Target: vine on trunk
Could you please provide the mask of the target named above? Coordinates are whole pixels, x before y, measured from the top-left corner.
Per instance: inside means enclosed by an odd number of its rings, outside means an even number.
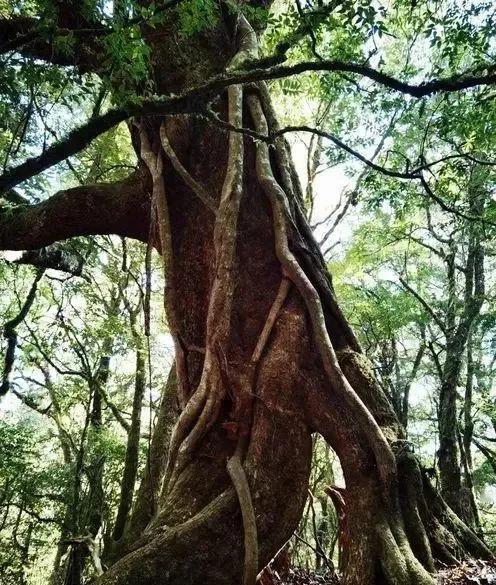
[[[289,247],[287,219],[289,214],[285,193],[273,175],[267,143],[260,142],[256,145],[257,159],[256,164],[259,181],[272,206],[276,253],[284,273],[295,285],[307,308],[312,325],[314,337],[325,372],[333,389],[345,402],[358,420],[374,454],[383,489],[382,494],[387,513],[382,522],[378,523],[376,529],[377,537],[382,549],[381,559],[383,571],[389,583],[396,585],[408,584],[413,576],[419,584],[431,585],[434,581],[411,551],[403,526],[396,493],[397,472],[395,456],[379,425],[353,388],[342,371],[327,330],[320,296]],[[256,131],[260,133],[268,133],[267,122],[258,96],[253,94],[247,98]]]

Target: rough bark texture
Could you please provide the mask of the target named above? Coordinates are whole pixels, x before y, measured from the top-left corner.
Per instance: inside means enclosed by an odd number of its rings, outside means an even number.
[[[146,241],[148,236],[149,214],[149,202],[142,174],[137,174],[124,181],[117,183],[78,187],[60,192],[46,201],[32,206],[21,205],[4,212],[0,216],[0,245],[2,249],[17,250],[41,248],[54,242],[79,235],[92,235],[113,233]]]

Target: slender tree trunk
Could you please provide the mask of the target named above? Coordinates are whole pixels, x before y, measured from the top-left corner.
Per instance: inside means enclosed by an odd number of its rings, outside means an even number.
[[[446,351],[442,374],[439,402],[439,445],[438,457],[442,494],[446,501],[459,516],[472,525],[476,526],[477,510],[472,490],[462,486],[462,466],[464,453],[459,454],[458,443],[459,434],[457,412],[457,392],[463,360],[473,325],[479,314],[483,303],[485,290],[484,263],[484,251],[481,241],[481,227],[474,221],[467,224],[467,253],[464,271],[465,282],[463,308],[458,319],[456,317],[456,306],[459,302],[456,286],[455,267],[456,248],[453,242],[450,246],[450,252],[447,256],[448,304],[446,323]],[[474,217],[482,217],[486,195],[481,189],[479,181],[480,172],[474,166],[468,191],[469,208]],[[469,402],[465,404],[465,414],[470,416],[471,402],[471,389],[469,384]],[[463,441],[459,444],[463,450]],[[470,432],[470,419],[468,428]]]
[[[106,544],[104,552],[105,562],[111,563],[125,554],[137,536],[141,534],[157,512],[161,488],[166,468],[168,448],[173,427],[178,415],[177,396],[177,386],[175,368],[172,367],[162,394],[154,428],[149,447],[147,460],[136,496],[122,533],[118,539],[114,539]]]
[[[146,373],[145,369],[146,363],[143,342],[136,327],[135,316],[131,325],[133,332],[133,336],[137,345],[136,351],[135,384],[133,400],[131,422],[128,434],[123,474],[121,484],[121,490],[116,519],[114,525],[112,536],[113,541],[119,541],[123,534],[129,515],[131,509],[139,462],[139,446],[141,427],[141,417],[142,405],[146,387]]]

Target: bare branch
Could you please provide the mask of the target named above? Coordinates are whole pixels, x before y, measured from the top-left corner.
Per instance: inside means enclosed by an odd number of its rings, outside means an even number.
[[[273,143],[279,136],[292,132],[308,132],[330,140],[334,144],[362,162],[368,167],[387,176],[404,180],[419,180],[427,194],[433,200],[445,211],[467,220],[481,222],[495,227],[496,224],[480,216],[467,214],[448,204],[431,189],[422,172],[442,163],[453,159],[468,158],[463,154],[452,154],[432,162],[423,164],[411,170],[399,171],[385,167],[374,162],[351,147],[334,135],[322,130],[305,125],[295,126],[288,126],[272,133],[262,134],[248,128],[234,126],[222,120],[213,112],[209,110],[204,115],[220,127],[231,132],[241,133],[267,143]],[[487,165],[492,165],[492,161],[485,161]]]
[[[270,66],[274,61],[281,62],[285,58],[275,57],[267,57],[255,62],[245,64],[246,70],[237,74],[237,80],[228,83],[246,83],[287,77],[307,72],[314,71],[341,72],[358,74],[395,91],[418,98],[429,96],[437,93],[454,92],[479,86],[496,84],[496,66],[488,63],[483,69],[479,67],[478,71],[485,70],[486,74],[478,74],[474,73],[453,75],[448,77],[435,79],[417,84],[410,84],[369,66],[362,64],[337,60],[311,61],[305,61],[291,65],[278,64]]]
[[[446,327],[439,317],[432,308],[430,304],[414,289],[400,276],[399,280],[404,289],[410,293],[422,306],[431,317],[445,335],[447,332]]]
[[[44,202],[31,206],[20,206],[0,212],[0,249],[13,250],[38,249],[61,240],[77,236],[103,234],[114,234],[146,241],[148,235],[149,215],[149,200],[145,193],[142,176],[136,174],[121,182],[79,187],[61,191]]]

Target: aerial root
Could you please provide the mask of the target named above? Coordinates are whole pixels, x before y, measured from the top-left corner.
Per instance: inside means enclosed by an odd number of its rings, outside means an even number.
[[[178,334],[179,330],[175,310],[175,301],[174,288],[172,282],[174,273],[171,229],[163,173],[163,163],[161,153],[156,154],[152,151],[145,128],[138,123],[141,145],[141,157],[148,168],[152,178],[152,211],[151,215],[152,221],[158,228],[158,233],[161,251],[165,284],[164,293],[164,307],[175,349],[178,386],[178,396],[180,405],[184,404],[188,385],[184,351],[180,342]],[[153,234],[154,226],[149,232]]]
[[[245,563],[244,561],[244,585],[255,585],[258,573],[258,542],[256,521],[254,509],[249,486],[246,475],[240,458],[236,453],[227,461],[227,469],[236,492],[239,502],[242,515],[244,531]]]
[[[208,208],[216,215],[217,213],[217,206],[214,198],[202,184],[196,181],[181,163],[170,143],[166,133],[165,125],[163,122],[160,128],[160,136],[162,147],[171,162],[174,169],[178,174],[190,188],[193,192],[204,204]]]
[[[187,464],[195,447],[215,422],[223,400],[227,391],[226,378],[223,374],[223,353],[230,331],[230,319],[234,287],[235,259],[235,248],[237,236],[237,221],[242,191],[243,163],[243,137],[230,134],[227,169],[214,225],[215,273],[211,291],[207,319],[207,329],[205,349],[205,357],[199,385],[180,415],[171,440],[166,479],[168,491],[172,488],[178,477]],[[229,111],[229,119],[232,123],[241,124],[243,92],[241,86],[232,86],[228,89]]]
[[[246,429],[242,429],[239,424],[240,433],[234,454],[228,459],[227,470],[230,476],[238,498],[243,520],[245,556],[244,567],[244,585],[254,585],[258,574],[258,538],[255,514],[249,486],[243,464],[244,459],[248,445],[252,420],[254,388],[256,377],[257,369],[280,311],[287,297],[291,284],[284,275],[280,283],[276,296],[271,306],[249,362],[247,375],[239,379],[240,387],[239,392],[244,395],[237,396],[240,403],[239,414],[241,420],[237,422],[246,424]]]
[[[288,294],[291,284],[291,282],[287,276],[283,275],[276,296],[267,316],[265,323],[254,350],[250,361],[253,366],[257,365],[266,346],[269,337],[281,309]]]
[[[326,327],[322,305],[319,295],[289,248],[286,218],[286,195],[274,177],[271,166],[267,144],[261,142],[256,145],[257,155],[256,167],[259,181],[272,205],[276,254],[283,268],[284,273],[290,278],[300,293],[306,305],[312,323],[315,339],[324,368],[334,389],[345,401],[359,419],[373,450],[381,479],[388,492],[393,478],[396,474],[396,465],[394,455],[378,424],[349,383],[340,367]],[[257,132],[267,134],[267,123],[257,95],[249,95],[248,100],[250,110]]]
[[[383,541],[384,548],[391,551],[392,556],[383,558],[396,558],[393,585],[402,585],[408,583],[407,577],[412,574],[420,585],[432,585],[432,578],[415,557],[409,545],[404,529],[398,501],[394,489],[396,482],[397,472],[395,456],[381,429],[342,371],[327,330],[321,299],[317,291],[289,247],[287,227],[288,206],[285,192],[275,178],[272,170],[267,143],[260,142],[256,146],[256,164],[258,179],[272,206],[276,255],[280,262],[284,273],[293,283],[301,295],[309,314],[315,340],[323,366],[333,389],[348,406],[358,420],[370,445],[376,461],[380,480],[383,486],[384,511],[385,517],[389,519],[384,528],[385,533],[379,536]],[[259,133],[267,134],[267,123],[258,95],[249,95],[248,101],[255,128]],[[384,569],[393,575],[388,565]]]
[[[341,308],[336,299],[330,283],[319,269],[318,264],[322,265],[324,261],[312,232],[305,220],[305,214],[303,210],[303,202],[304,198],[300,184],[297,171],[292,158],[289,144],[283,135],[278,135],[274,141],[275,155],[281,178],[281,185],[285,193],[289,194],[294,207],[295,222],[299,230],[303,230],[307,242],[313,243],[312,257],[317,260],[317,266],[309,262],[305,268],[310,271],[309,275],[314,281],[325,304],[336,317],[346,334],[347,341],[352,349],[361,352],[360,344],[353,330],[342,312]],[[266,82],[259,82],[257,86],[260,96],[263,112],[267,123],[268,135],[274,135],[280,129],[276,114]]]

